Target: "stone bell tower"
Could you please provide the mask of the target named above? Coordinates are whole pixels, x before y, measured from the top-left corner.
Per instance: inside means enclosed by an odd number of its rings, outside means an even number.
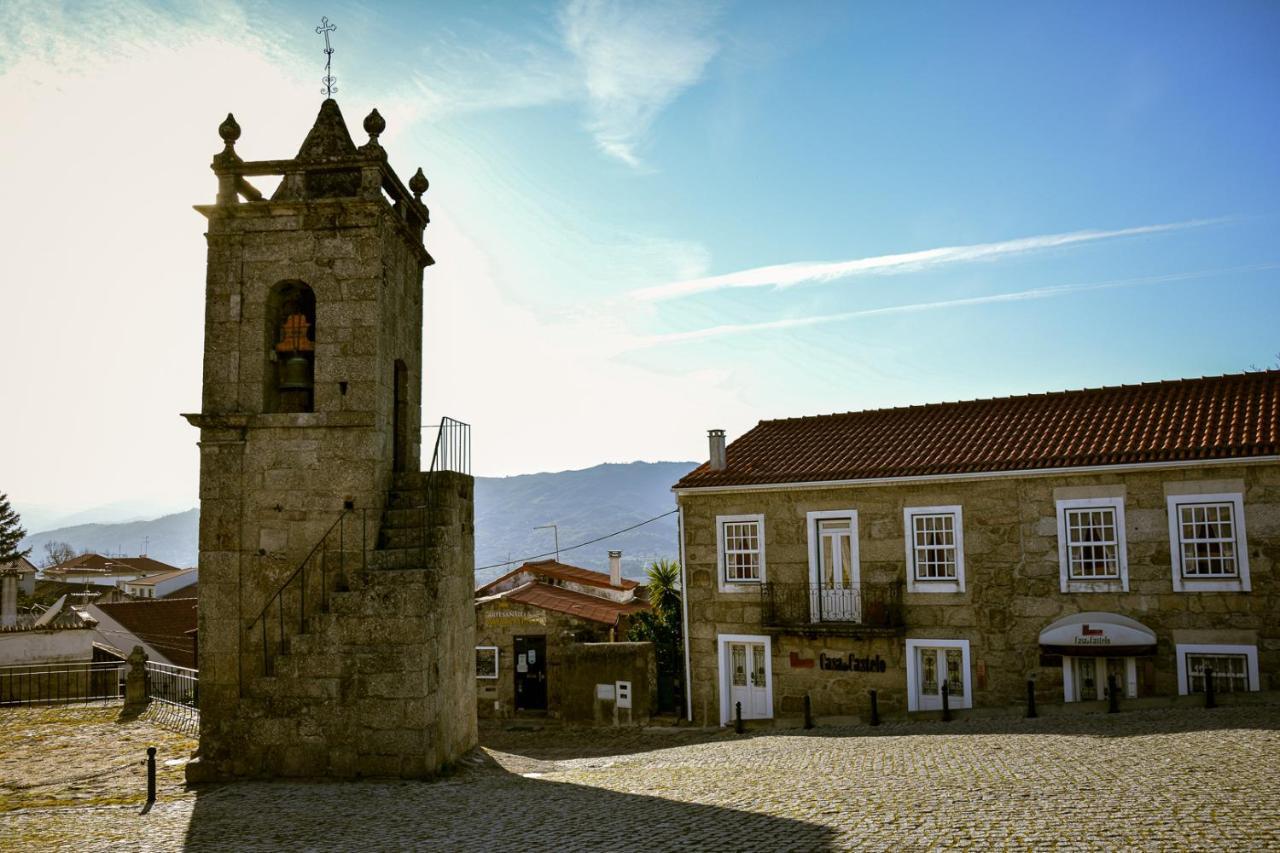
[[[405,188],[378,142],[386,122],[374,109],[363,122],[369,142],[357,148],[335,100],[328,98],[293,159],[246,162],[233,150],[242,130],[230,114],[218,129],[225,148],[212,159],[218,186],[216,204],[195,207],[209,222],[202,411],[184,416],[200,430],[200,758],[191,771],[198,778],[262,775],[427,775],[474,745],[472,480],[457,457],[420,474],[423,270],[433,262],[422,241],[430,217],[421,197],[429,185],[420,168]],[[249,180],[273,174],[281,181],[268,199]]]

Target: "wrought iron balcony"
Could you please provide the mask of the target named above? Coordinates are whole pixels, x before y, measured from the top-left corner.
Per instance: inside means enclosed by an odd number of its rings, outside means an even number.
[[[762,623],[765,627],[795,629],[824,633],[871,629],[882,630],[895,630],[903,626],[903,583],[895,582],[879,584],[867,583],[844,587],[812,583],[766,583],[761,585]]]

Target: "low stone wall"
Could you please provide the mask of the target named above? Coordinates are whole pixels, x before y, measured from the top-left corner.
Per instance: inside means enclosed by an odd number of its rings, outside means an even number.
[[[562,719],[568,722],[586,722],[601,725],[645,724],[656,710],[656,660],[652,644],[647,642],[623,642],[619,643],[587,643],[566,645],[562,650],[560,709]],[[618,707],[616,682],[629,682],[631,709]]]

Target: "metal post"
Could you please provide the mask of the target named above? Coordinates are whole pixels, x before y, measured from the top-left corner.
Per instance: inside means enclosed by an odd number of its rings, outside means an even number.
[[[870,726],[878,726],[880,723],[878,708],[878,695],[875,689],[869,691],[870,697]]]
[[[1205,691],[1205,708],[1211,709],[1217,707],[1216,698],[1216,686],[1214,682],[1214,672],[1212,667],[1204,667]]]
[[[147,803],[150,804],[156,802],[156,760],[155,758],[157,750],[155,747],[148,747],[147,752]]]
[[[1035,687],[1035,683],[1033,679],[1027,679],[1027,703],[1026,718],[1035,718],[1038,716],[1036,706]]]
[[[739,701],[735,703],[735,732],[739,734],[744,733],[744,728],[742,716],[742,709],[741,702]]]
[[[803,700],[804,724],[804,729],[808,730],[814,728],[811,707],[811,700],[809,694],[805,693]]]
[[[951,717],[949,703],[949,682],[943,681],[941,688],[942,714],[942,721],[950,721]]]
[[[1108,674],[1107,679],[1108,707],[1108,713],[1117,713],[1119,710],[1119,693],[1115,676]]]

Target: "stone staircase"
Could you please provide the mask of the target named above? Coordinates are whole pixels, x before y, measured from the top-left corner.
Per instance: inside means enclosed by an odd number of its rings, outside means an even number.
[[[383,512],[373,547],[366,554],[344,553],[346,572],[329,574],[327,606],[317,603],[302,620],[296,620],[256,674],[245,673],[239,714],[233,724],[254,727],[255,754],[227,757],[236,776],[419,777],[433,775],[460,742],[475,742],[472,477],[445,472],[435,474],[429,508],[427,474],[398,475]],[[324,601],[318,586],[310,586],[306,595]]]

